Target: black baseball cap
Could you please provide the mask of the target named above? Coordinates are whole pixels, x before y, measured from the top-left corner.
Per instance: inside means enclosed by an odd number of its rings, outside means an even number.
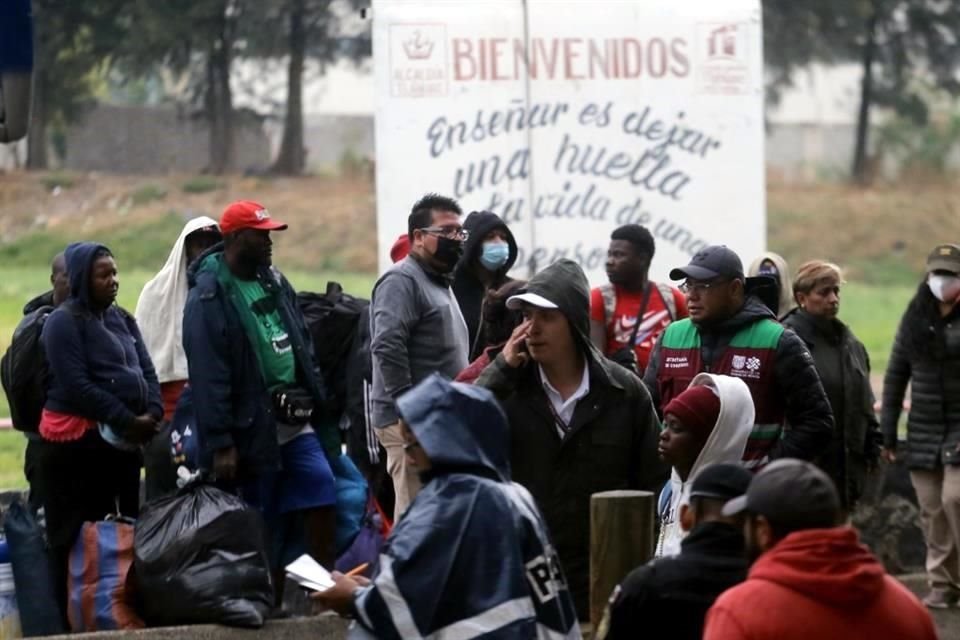
[[[943,244],[935,247],[929,255],[927,259],[926,269],[929,274],[935,271],[946,271],[955,274],[960,274],[960,246],[953,244]]]
[[[693,498],[705,498],[728,501],[745,494],[752,479],[753,475],[739,464],[722,463],[707,466],[698,473],[693,480],[689,496]]]
[[[796,530],[833,527],[837,525],[841,508],[838,492],[828,475],[811,463],[796,459],[780,459],[770,464],[754,476],[745,494],[728,501],[721,510],[725,517],[747,512],[765,516],[770,522]]]
[[[706,247],[695,254],[691,259],[689,264],[683,267],[673,269],[668,276],[673,280],[681,280],[687,278],[698,280],[708,280],[720,277],[732,279],[744,279],[744,272],[741,259],[735,252],[724,245],[713,245]]]

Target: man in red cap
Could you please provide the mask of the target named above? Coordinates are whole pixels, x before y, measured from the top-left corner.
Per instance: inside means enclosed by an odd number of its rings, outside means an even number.
[[[227,206],[219,222],[224,241],[200,256],[189,270],[190,291],[184,313],[183,342],[188,362],[190,387],[197,400],[193,405],[202,453],[201,467],[212,470],[219,485],[236,492],[262,512],[274,541],[272,562],[277,570],[305,550],[324,566],[334,566],[335,497],[334,479],[327,456],[339,456],[339,436],[334,423],[322,420],[326,390],[314,360],[311,338],[291,285],[273,265],[271,232],[288,228],[272,218],[264,206],[252,201],[239,201]],[[293,523],[304,522],[304,531]]]

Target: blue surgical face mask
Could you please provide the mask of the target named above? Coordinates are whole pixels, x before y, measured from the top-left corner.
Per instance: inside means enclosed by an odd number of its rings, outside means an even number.
[[[501,242],[487,242],[483,244],[483,250],[479,259],[483,267],[490,271],[496,271],[505,265],[509,257],[510,251],[509,245]]]

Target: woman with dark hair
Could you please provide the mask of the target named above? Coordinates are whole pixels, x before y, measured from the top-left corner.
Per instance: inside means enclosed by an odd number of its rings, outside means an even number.
[[[506,305],[507,299],[516,294],[526,285],[526,281],[517,280],[508,282],[497,289],[488,291],[481,307],[481,327],[479,336],[483,339],[479,345],[481,354],[465,369],[457,376],[456,381],[472,384],[499,353],[516,328],[523,321],[522,312],[509,310]]]
[[[119,286],[116,263],[110,251],[102,245],[87,242],[72,244],[64,251],[70,283],[70,298],[47,317],[41,338],[51,373],[39,429],[43,439],[38,472],[42,476],[47,534],[51,550],[51,567],[61,609],[66,612],[67,563],[71,549],[85,521],[97,521],[113,513],[134,517],[138,515],[141,456],[138,448],[155,434],[163,414],[159,383],[134,317],[114,304]]]
[[[838,319],[841,287],[844,283],[841,270],[836,264],[814,259],[801,265],[792,284],[793,295],[798,305],[784,316],[781,323],[795,331],[809,349],[833,412],[835,425],[832,442],[816,462],[836,484],[845,513],[851,513],[863,493],[868,473],[878,464],[881,440],[879,425],[874,409],[875,400],[870,381],[870,362],[865,348],[846,324]]]
[[[946,244],[935,247],[927,260],[927,276],[908,306],[899,326],[884,382],[881,422],[884,444],[883,457],[891,462],[902,456],[909,469],[920,507],[921,523],[927,547],[926,568],[930,590],[924,601],[925,606],[941,609],[956,605],[960,597],[960,303],[960,245]],[[907,423],[907,445],[905,451],[897,451],[897,429],[907,384],[912,384],[912,404]]]

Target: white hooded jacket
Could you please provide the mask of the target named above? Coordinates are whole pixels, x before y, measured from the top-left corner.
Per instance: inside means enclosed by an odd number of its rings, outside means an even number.
[[[155,367],[159,382],[163,383],[188,379],[187,361],[182,344],[182,331],[183,313],[188,293],[186,243],[187,236],[200,229],[212,226],[217,228],[217,222],[209,217],[201,216],[188,221],[183,228],[163,268],[142,289],[135,311],[135,317],[148,352]]]
[[[747,386],[741,379],[729,376],[701,373],[694,378],[690,386],[707,386],[713,389],[720,399],[720,409],[716,423],[700,453],[694,463],[686,482],[681,480],[676,470],[672,470],[671,478],[664,490],[669,492],[669,501],[661,511],[661,527],[655,555],[659,557],[679,554],[681,541],[685,535],[680,525],[679,517],[681,505],[688,503],[690,486],[700,470],[714,463],[741,463],[747,441],[754,425],[755,413],[753,401]]]

